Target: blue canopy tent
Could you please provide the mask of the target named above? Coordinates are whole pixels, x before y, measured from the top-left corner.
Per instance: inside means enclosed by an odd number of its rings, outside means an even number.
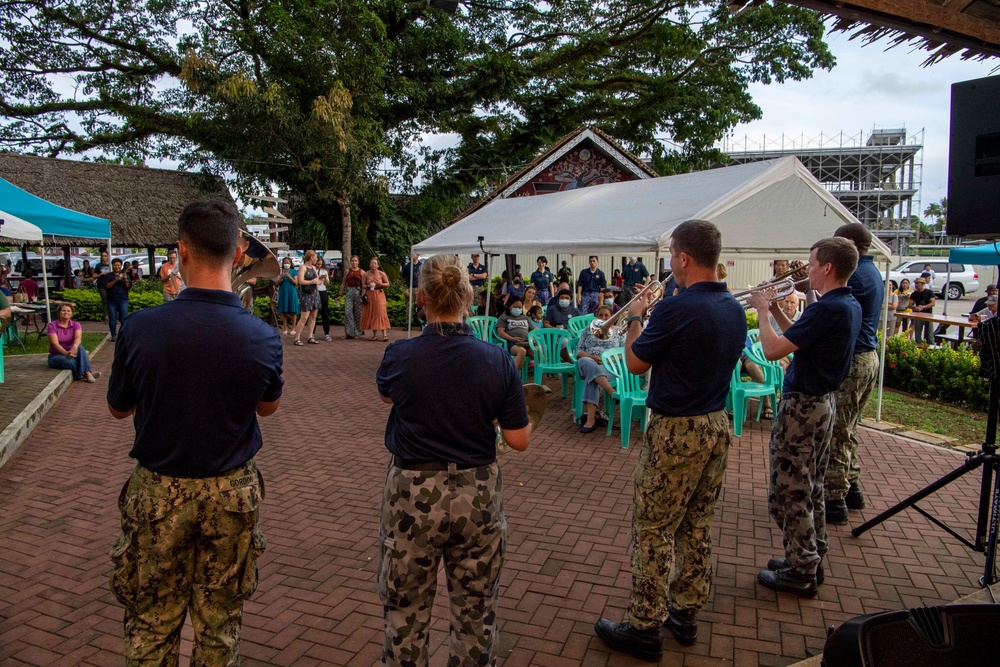
[[[965,263],[981,265],[1000,265],[1000,242],[996,243],[976,246],[970,246],[951,249],[949,255],[949,262]]]
[[[44,236],[49,237],[61,236],[65,237],[106,239],[110,247],[110,220],[92,216],[59,206],[34,195],[0,178],[0,199],[4,212],[28,222],[40,228]],[[48,300],[48,289],[47,272],[44,259],[44,253],[40,252],[42,258],[43,288],[47,302]],[[51,322],[51,312],[49,318]]]

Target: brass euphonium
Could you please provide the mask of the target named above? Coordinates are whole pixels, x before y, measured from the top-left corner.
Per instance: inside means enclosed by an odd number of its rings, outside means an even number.
[[[253,285],[248,283],[251,279],[264,278],[275,281],[280,273],[280,267],[277,257],[259,239],[242,229],[237,242],[243,251],[240,261],[233,266],[232,273],[232,289],[240,299],[243,306],[249,310],[253,310]]]

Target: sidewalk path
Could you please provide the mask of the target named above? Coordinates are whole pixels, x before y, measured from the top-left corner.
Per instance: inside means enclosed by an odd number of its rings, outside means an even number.
[[[261,585],[246,607],[242,649],[245,665],[373,665],[381,652],[381,606],[375,593],[377,518],[387,456],[382,440],[388,408],[376,398],[373,378],[384,344],[338,340],[300,347],[286,346],[286,388],[279,413],[262,421],[266,445],[258,459],[268,491],[261,518],[269,546],[261,561]],[[121,665],[122,612],[107,587],[110,548],[118,533],[117,496],[134,463],[126,456],[133,436],[131,421],[117,422],[107,415],[104,378],[95,386],[75,382],[0,474],[0,665]],[[833,527],[826,583],[815,601],[779,595],[754,585],[755,574],[780,548],[780,539],[766,512],[768,431],[750,421],[733,450],[713,534],[717,569],[712,599],[703,613],[700,641],[687,650],[666,637],[664,665],[787,665],[822,650],[827,627],[859,614],[951,601],[976,589],[983,560],[911,511],[856,539],[847,527]],[[618,434],[579,436],[569,416],[569,404],[554,381],[550,409],[528,452],[503,456],[509,543],[501,600],[502,664],[513,667],[639,664],[607,650],[591,630],[598,617],[623,618],[630,582],[628,559],[633,471],[640,444],[634,429],[631,449],[621,450]],[[869,510],[851,515],[854,525],[962,463],[962,455],[867,429],[861,429]],[[944,518],[969,528],[974,520],[978,475],[947,488],[925,504]],[[440,593],[435,608],[432,665],[445,664],[447,598]],[[96,362],[96,370],[109,371],[113,351],[108,347]]]

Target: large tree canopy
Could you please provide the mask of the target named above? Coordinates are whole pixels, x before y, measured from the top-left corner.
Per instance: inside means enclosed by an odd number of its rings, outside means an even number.
[[[678,0],[474,0],[451,15],[429,8],[424,0],[0,0],[0,148],[51,155],[99,150],[133,158],[168,158],[229,175],[240,193],[247,194],[274,183],[297,193],[305,219],[314,221],[312,242],[334,238],[352,202],[382,221],[367,237],[400,248],[455,213],[465,202],[535,156],[541,147],[583,123],[594,123],[622,140],[633,152],[651,154],[661,172],[680,171],[714,158],[713,145],[728,129],[761,115],[747,91],[748,83],[807,78],[815,67],[829,68],[834,61],[822,40],[823,26],[815,13],[781,4],[730,14],[725,4]],[[431,133],[453,136],[452,148],[432,151],[422,139]],[[395,210],[388,192],[414,194],[406,211]]]

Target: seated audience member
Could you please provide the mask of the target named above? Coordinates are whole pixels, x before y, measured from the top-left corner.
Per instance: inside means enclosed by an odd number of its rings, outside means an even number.
[[[779,276],[785,273],[789,270],[789,261],[786,259],[774,259],[773,262],[773,271],[772,278]]]
[[[530,328],[529,317],[524,313],[522,300],[517,297],[512,297],[505,313],[499,317],[496,327],[497,335],[506,342],[508,350],[514,358],[516,367],[520,371],[524,363],[525,357],[533,357],[527,341]]]
[[[477,305],[475,309],[475,315],[482,316],[486,315],[486,309],[487,293],[485,289],[478,291],[477,298]],[[491,297],[489,304],[489,316],[498,317],[502,312],[502,306],[498,299]]]
[[[73,320],[74,309],[71,303],[62,303],[59,308],[58,318],[47,325],[47,332],[50,343],[48,362],[50,368],[71,370],[75,380],[84,380],[89,383],[94,383],[100,372],[92,372],[87,351],[82,344],[82,328],[79,322]]]
[[[567,329],[569,318],[580,316],[580,312],[573,304],[573,300],[572,293],[567,289],[562,289],[557,293],[555,305],[548,308],[545,314],[544,326],[547,328],[554,328]]]
[[[969,312],[972,313],[976,313],[985,308],[988,297],[998,295],[998,290],[996,284],[989,284],[986,288],[986,294],[977,300]]]
[[[601,291],[599,305],[606,306],[611,309],[611,315],[615,314],[621,309],[615,302],[615,297],[613,292],[609,287]]]
[[[969,321],[979,323],[985,322],[996,316],[997,312],[998,297],[996,295],[990,296],[985,299],[985,307],[976,312],[970,314]]]
[[[7,297],[7,295],[0,291],[0,332],[6,329],[13,321],[13,317],[10,303]]]
[[[39,291],[39,285],[33,278],[34,272],[30,269],[26,269],[20,282],[18,289],[26,294],[29,302],[35,301]]]
[[[537,293],[537,290],[534,286],[529,284],[524,289],[524,293],[522,299],[523,305],[526,311],[537,305],[541,305],[536,297]]]
[[[519,299],[523,301],[525,290],[525,286],[522,280],[522,276],[516,272],[511,280],[507,290],[508,302],[511,297]]]
[[[802,297],[794,292],[777,303],[779,307],[792,323],[797,320],[799,315],[798,306]],[[760,366],[743,355],[741,358],[743,371],[747,373],[754,382],[764,383],[764,372]],[[763,405],[762,418],[773,419],[773,407],[769,396],[762,397]],[[769,312],[768,317],[768,323],[779,337],[784,333],[773,316]],[[791,356],[785,356],[777,361],[786,372],[791,362]]]
[[[624,280],[620,269],[614,269],[611,281],[612,288],[616,291],[621,290]]]
[[[728,275],[727,267],[722,263],[717,263],[717,277],[719,282],[725,282]],[[733,293],[733,290],[731,286],[728,287],[729,293]]]
[[[539,329],[543,327],[543,310],[541,306],[535,305],[530,308],[528,312],[529,320],[529,324],[532,330]]]
[[[580,433],[589,433],[597,429],[596,416],[603,394],[612,395],[613,389],[609,381],[611,377],[602,364],[601,353],[608,349],[624,346],[624,339],[617,326],[612,329],[607,340],[601,340],[594,335],[588,326],[582,333],[577,348],[577,360],[579,376],[586,382],[583,397],[586,419],[580,429]],[[596,320],[606,320],[612,316],[609,306],[600,305],[595,312]]]
[[[558,304],[559,297],[558,295],[560,291],[569,291],[569,283],[564,281],[564,282],[559,283],[558,288],[545,306],[548,310],[554,307]]]

